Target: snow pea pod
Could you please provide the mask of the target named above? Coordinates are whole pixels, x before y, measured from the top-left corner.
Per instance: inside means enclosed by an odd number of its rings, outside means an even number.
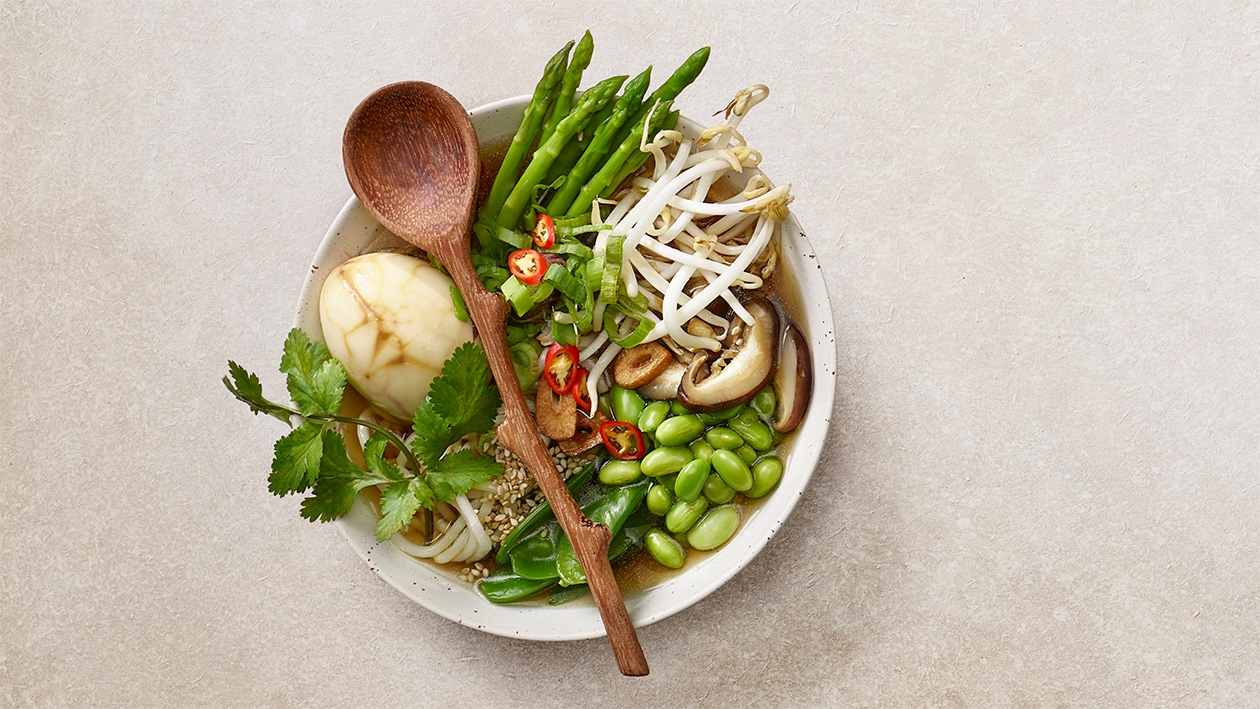
[[[641,504],[652,481],[645,478],[635,483],[611,489],[583,507],[583,514],[593,522],[605,525],[615,535],[619,532],[630,516]],[[571,543],[567,537],[561,537],[557,545],[557,564],[561,585],[568,586],[586,583],[586,576],[581,567]]]
[[[539,529],[536,534],[534,534],[520,541],[509,554],[512,571],[523,578],[537,580],[558,578],[559,574],[557,567],[557,539],[560,533],[558,523],[552,522]]]
[[[645,536],[654,525],[654,517],[641,506],[625,523],[621,530],[612,537],[609,548],[609,561],[615,560],[643,543]],[[553,588],[548,601],[549,605],[559,605],[584,596],[589,592],[589,587],[585,583],[566,587],[557,585]]]
[[[539,580],[525,579],[503,567],[477,583],[477,589],[488,601],[498,604],[503,604],[517,602],[557,584],[556,578]]]
[[[519,523],[512,530],[502,541],[496,556],[496,562],[501,565],[508,563],[510,553],[513,548],[539,526],[549,519],[555,520],[549,502],[544,501],[537,506]],[[576,492],[595,472],[598,468],[598,460],[591,462],[565,484],[571,494]]]

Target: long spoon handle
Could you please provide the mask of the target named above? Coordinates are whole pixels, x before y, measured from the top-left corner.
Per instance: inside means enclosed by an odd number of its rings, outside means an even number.
[[[492,373],[505,405],[505,419],[498,429],[500,442],[522,460],[550,503],[560,525],[572,544],[599,610],[620,671],[626,676],[645,676],[649,671],[647,662],[607,557],[612,534],[607,527],[593,522],[584,516],[566,487],[543,443],[518,382],[509,354],[504,327],[508,307],[501,297],[487,292],[476,276],[468,257],[466,242],[462,248],[449,241],[437,246],[437,255],[451,275],[464,299],[487,354]]]

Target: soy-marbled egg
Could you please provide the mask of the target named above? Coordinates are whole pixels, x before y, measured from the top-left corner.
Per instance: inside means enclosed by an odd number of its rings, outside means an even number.
[[[329,275],[320,294],[320,316],[325,342],[331,354],[345,366],[349,382],[373,405],[389,415],[408,422],[455,348],[473,338],[472,324],[457,319],[451,295],[453,280],[425,261],[399,253],[372,253],[348,259]]]

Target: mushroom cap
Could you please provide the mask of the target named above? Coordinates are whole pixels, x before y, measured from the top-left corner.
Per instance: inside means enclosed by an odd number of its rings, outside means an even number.
[[[685,372],[678,390],[678,397],[689,410],[704,413],[719,411],[749,401],[769,381],[775,370],[777,346],[779,337],[778,316],[774,307],[763,298],[748,302],[746,308],[755,321],[746,327],[737,345],[736,353],[729,363],[717,373],[712,373],[708,365],[716,353],[705,352],[696,355]]]

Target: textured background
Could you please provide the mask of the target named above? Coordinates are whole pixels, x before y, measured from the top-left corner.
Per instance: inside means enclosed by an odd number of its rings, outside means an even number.
[[[526,705],[1243,706],[1260,695],[1260,460],[1260,195],[1260,9],[1247,2],[799,2],[775,11],[763,3],[541,4],[279,3],[265,11],[213,3],[49,3],[9,0],[0,5],[0,352],[7,398],[0,412],[0,706],[430,706],[476,697],[489,706]],[[548,55],[589,26],[597,41],[590,77],[673,66],[702,43],[714,46],[706,74],[679,102],[686,114],[706,116],[751,82],[774,91],[743,125],[772,175],[795,186],[795,209],[825,264],[837,328],[839,371],[831,437],[806,499],[750,568],[694,608],[640,631],[654,673],[647,680],[620,679],[603,640],[546,645],[501,639],[456,626],[414,605],[373,576],[331,527],[302,522],[294,500],[270,497],[264,483],[276,428],[230,399],[219,382],[228,358],[271,372],[314,246],[349,194],[340,163],[340,131],[356,103],[379,85],[412,77],[443,85],[468,106],[529,91]]]

